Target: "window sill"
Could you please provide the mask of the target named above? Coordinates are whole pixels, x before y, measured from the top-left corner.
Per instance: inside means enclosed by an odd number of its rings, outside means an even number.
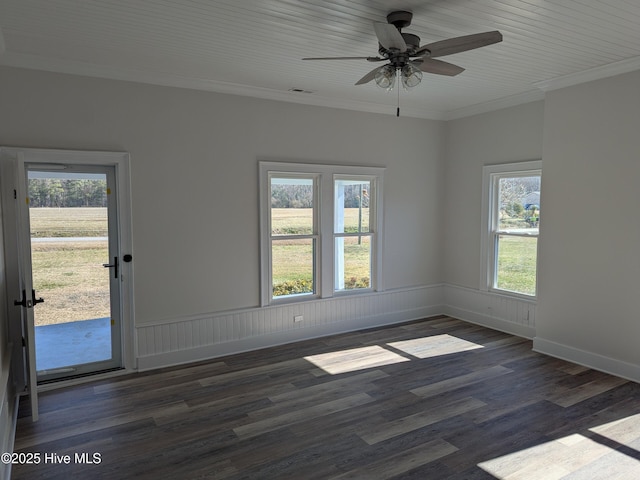
[[[532,303],[537,303],[537,295],[530,295],[522,293],[496,288],[488,288],[488,292],[496,295],[503,296],[509,298],[515,298],[531,302]]]

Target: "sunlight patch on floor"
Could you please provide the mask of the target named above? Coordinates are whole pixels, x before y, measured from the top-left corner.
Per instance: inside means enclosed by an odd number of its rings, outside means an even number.
[[[640,414],[636,414],[631,416],[627,417],[595,427],[591,428],[590,431],[596,433],[616,442],[625,445],[632,446],[639,451],[639,457],[640,455]]]
[[[483,346],[448,334],[444,334],[388,343],[388,349],[381,346],[371,346],[326,353],[304,357],[308,361],[314,364],[328,374],[337,374],[404,362],[411,361],[411,357],[418,359],[423,359],[443,355],[453,354],[475,349],[484,348]],[[391,349],[403,352],[406,356],[396,353]]]
[[[437,335],[390,343],[388,345],[393,348],[400,350],[415,357],[422,359],[443,355],[458,353],[465,351],[483,348],[483,346],[469,341],[464,340],[448,334]]]
[[[330,374],[338,374],[398,363],[410,361],[409,359],[388,350],[380,346],[370,346],[359,348],[339,351],[305,357],[305,359]]]
[[[591,480],[595,478],[635,479],[640,478],[640,414],[627,417],[588,429],[596,435],[590,436],[577,433],[480,463],[479,467],[496,478],[502,480],[543,480],[580,479]]]

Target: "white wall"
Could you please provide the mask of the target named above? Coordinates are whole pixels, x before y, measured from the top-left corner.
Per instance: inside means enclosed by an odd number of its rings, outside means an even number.
[[[475,116],[449,121],[446,132],[445,192],[443,233],[444,241],[444,313],[466,320],[528,338],[535,337],[536,314],[537,302],[486,292],[480,282],[481,259],[482,169],[485,165],[540,159],[542,155],[542,139],[544,102],[539,101]]]
[[[259,306],[258,163],[259,159],[381,166],[385,166],[385,201],[384,264],[385,288],[389,290],[436,284],[442,280],[441,237],[443,190],[444,123],[270,101],[205,92],[7,68],[0,69],[0,103],[5,113],[0,116],[0,145],[54,148],[127,151],[131,154],[135,285],[135,318],[138,327]]]
[[[638,301],[640,289],[640,111],[640,71],[550,92],[545,103],[542,191],[543,215],[540,243],[539,296],[536,349],[596,366],[640,381],[640,305]]]

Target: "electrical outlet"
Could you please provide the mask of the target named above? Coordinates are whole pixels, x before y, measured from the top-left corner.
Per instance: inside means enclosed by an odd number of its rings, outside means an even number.
[[[294,318],[294,322],[299,322],[303,321],[303,315],[295,315]]]

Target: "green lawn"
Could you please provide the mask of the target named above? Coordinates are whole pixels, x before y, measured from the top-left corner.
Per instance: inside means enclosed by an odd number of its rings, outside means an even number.
[[[273,242],[272,257],[272,279],[275,296],[285,295],[291,293],[311,293],[313,289],[313,245],[311,241],[305,240],[281,240]],[[344,239],[344,282],[346,288],[368,288],[370,284],[370,266],[371,262],[370,241],[369,237],[362,237],[362,241],[358,243],[358,237],[349,237]]]
[[[535,295],[536,291],[536,280],[535,273],[536,269],[537,247],[537,238],[526,237],[502,236],[499,241],[499,252],[497,264],[498,270],[498,280],[497,287],[501,289],[531,295]]]

